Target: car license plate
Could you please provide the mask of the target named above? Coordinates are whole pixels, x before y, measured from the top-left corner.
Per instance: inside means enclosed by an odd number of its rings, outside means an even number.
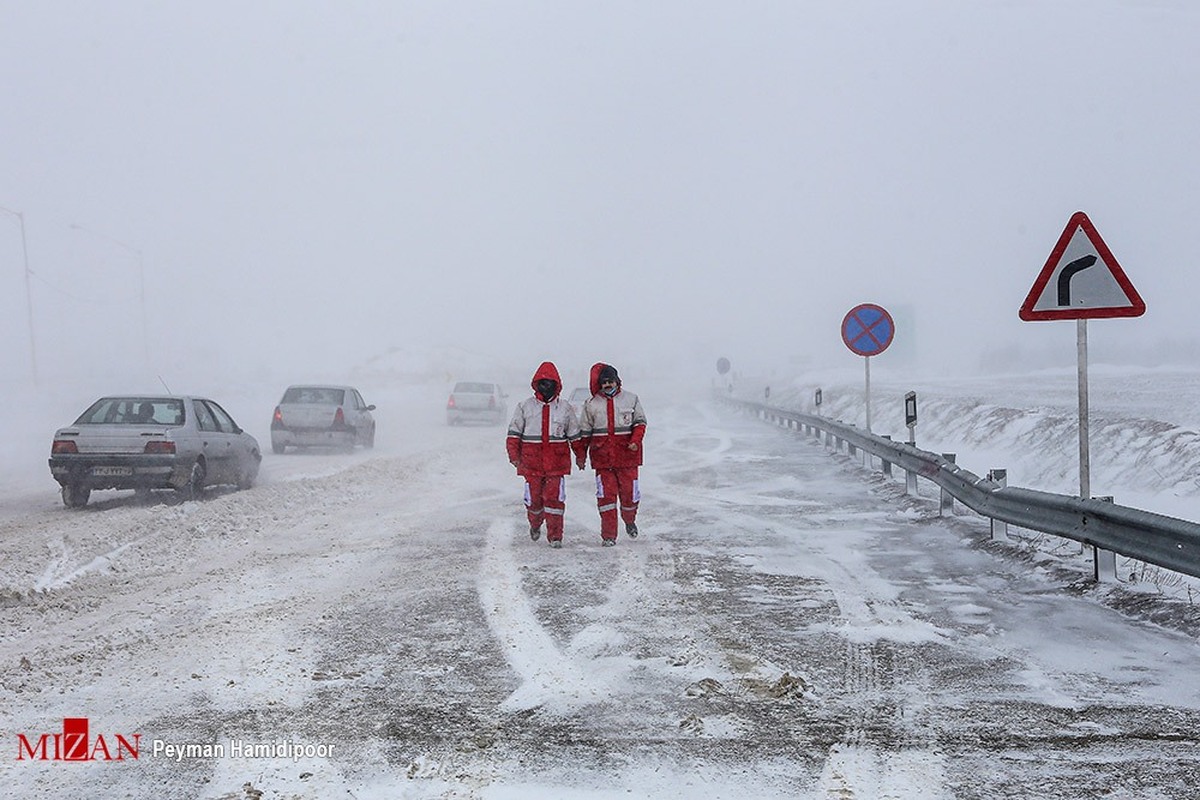
[[[133,474],[132,468],[127,466],[97,466],[92,468],[92,475],[97,476],[111,477],[118,476],[129,476]]]

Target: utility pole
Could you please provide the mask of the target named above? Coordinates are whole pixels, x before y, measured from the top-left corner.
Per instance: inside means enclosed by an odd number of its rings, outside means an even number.
[[[26,234],[23,213],[0,207],[0,211],[10,214],[16,217],[19,223],[23,255],[24,273],[24,278],[26,293],[32,378],[35,389],[38,385],[38,374],[35,337],[32,307],[31,272],[29,265]]]

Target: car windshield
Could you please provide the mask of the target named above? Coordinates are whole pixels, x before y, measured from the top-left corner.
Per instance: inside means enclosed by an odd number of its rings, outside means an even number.
[[[98,400],[76,420],[76,425],[105,424],[150,425],[181,426],[184,421],[184,405],[182,400],[170,398],[109,397]]]
[[[489,383],[467,382],[460,382],[455,385],[454,392],[459,393],[468,393],[491,394],[494,390],[494,384]]]
[[[285,393],[281,403],[300,404],[343,405],[345,391],[341,389],[325,387],[290,387]]]

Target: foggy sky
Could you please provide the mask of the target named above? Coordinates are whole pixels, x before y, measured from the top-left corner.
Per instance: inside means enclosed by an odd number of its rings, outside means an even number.
[[[1074,362],[1074,324],[1019,322],[1017,310],[1073,211],[1086,211],[1149,307],[1144,318],[1090,323],[1093,361],[1200,360],[1194,317],[1196,226],[1200,10],[1185,0],[1021,2],[737,2],[295,3],[3,2],[0,29],[0,205],[25,217],[36,344],[43,385],[84,370],[156,388],[160,373],[186,384],[216,375],[315,378],[401,345],[455,346],[532,368],[544,358],[705,368],[720,354],[741,365],[854,363],[838,334],[842,316],[855,304],[872,301],[896,311],[897,345],[877,359],[954,372]],[[10,386],[31,380],[21,233],[15,216],[0,212],[2,379]],[[139,255],[144,269],[148,348],[142,343]]]

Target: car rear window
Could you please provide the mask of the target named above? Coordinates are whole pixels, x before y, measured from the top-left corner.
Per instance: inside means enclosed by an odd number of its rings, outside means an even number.
[[[101,424],[157,425],[180,426],[184,421],[184,403],[177,399],[126,397],[111,397],[98,400],[76,420],[76,425]]]
[[[494,390],[494,384],[488,383],[464,382],[460,382],[455,384],[454,392],[459,393],[468,393],[491,394]]]
[[[322,387],[291,387],[286,390],[281,403],[332,405],[343,405],[345,392],[341,389]]]

